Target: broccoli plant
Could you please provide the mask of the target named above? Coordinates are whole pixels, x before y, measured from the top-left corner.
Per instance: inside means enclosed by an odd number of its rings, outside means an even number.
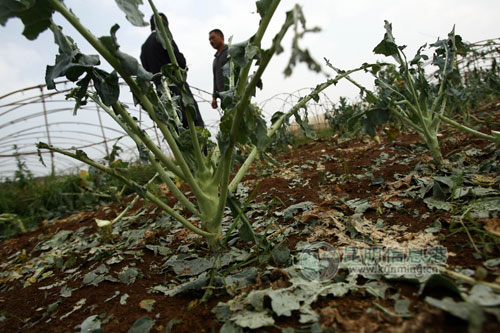
[[[132,181],[123,170],[106,166],[89,158],[84,151],[68,151],[42,143],[38,143],[39,150],[46,149],[80,160],[120,180],[143,197],[156,204],[190,230],[205,237],[209,245],[214,246],[221,237],[221,223],[225,206],[235,200],[228,200],[252,162],[266,147],[280,126],[292,116],[302,123],[298,112],[311,99],[317,99],[318,93],[347,75],[362,68],[342,74],[319,85],[287,112],[275,115],[272,127],[268,129],[265,120],[251,102],[257,88],[262,86],[261,78],[272,58],[283,51],[282,41],[289,29],[293,31],[291,59],[285,69],[285,75],[289,75],[297,62],[304,62],[313,70],[319,71],[320,67],[313,59],[307,50],[300,47],[299,41],[306,33],[319,30],[308,29],[300,7],[296,6],[286,13],[285,21],[268,49],[262,48],[261,42],[280,1],[276,0],[258,0],[256,4],[260,20],[256,33],[244,42],[231,45],[229,52],[230,60],[239,71],[237,78],[231,76],[232,88],[223,93],[224,113],[221,120],[216,149],[205,154],[208,138],[207,131],[194,125],[194,99],[185,89],[186,73],[175,61],[163,67],[161,73],[162,79],[168,83],[161,86],[162,93],[158,94],[151,83],[152,74],[146,71],[135,58],[121,51],[116,36],[119,25],[112,26],[109,36],[96,37],[80,21],[74,12],[67,8],[62,0],[30,0],[26,1],[4,0],[1,7],[0,24],[5,25],[8,19],[18,16],[26,26],[23,33],[30,40],[36,39],[39,34],[48,29],[52,31],[59,49],[55,65],[47,67],[46,82],[49,89],[55,89],[54,78],[64,77],[77,84],[68,96],[76,100],[75,111],[90,100],[99,104],[126,132],[137,144],[141,158],[149,161],[170,191],[187,210],[199,219],[201,225],[197,226],[166,203],[157,193]],[[119,82],[120,77],[127,84],[135,100],[156,124],[171,150],[173,156],[166,155],[144,131],[119,100],[120,95]],[[92,46],[99,55],[82,54],[71,38],[63,33],[61,28],[52,20],[55,12],[62,15]],[[137,27],[147,25],[139,8],[143,0],[116,0],[117,5],[126,15],[129,22]],[[155,16],[161,43],[174,60],[172,38],[168,25],[163,23],[153,2],[148,0]],[[253,149],[230,183],[230,176],[233,171],[233,152],[236,144],[251,144]],[[188,185],[195,199],[190,199],[176,185],[177,178]],[[189,129],[179,127],[179,116],[181,106],[186,112]],[[98,68],[101,57],[114,68],[110,73]],[[168,87],[174,85],[180,92],[180,98],[174,99]]]
[[[397,63],[398,71],[388,76],[386,71],[380,71],[381,67],[389,64],[380,64],[371,70],[375,77],[376,94],[368,90],[348,76],[347,79],[359,88],[365,100],[371,107],[356,116],[355,120],[363,117],[365,127],[370,134],[374,136],[376,126],[385,123],[391,114],[399,119],[418,133],[428,148],[435,164],[440,165],[443,159],[440,149],[438,137],[442,122],[448,123],[472,134],[494,142],[500,145],[500,133],[493,131],[491,135],[485,134],[460,124],[448,117],[447,101],[456,91],[454,87],[461,84],[461,76],[456,64],[457,53],[464,50],[464,45],[460,36],[455,34],[454,28],[449,34],[447,39],[439,39],[433,44],[421,46],[411,61],[406,56],[404,52],[405,46],[397,45],[392,32],[392,25],[385,20],[385,31],[384,39],[373,49],[374,53],[392,57]],[[431,64],[437,68],[433,75],[430,75],[424,70],[430,58],[423,52],[428,48],[433,49]],[[329,64],[328,65],[339,73],[343,72]]]

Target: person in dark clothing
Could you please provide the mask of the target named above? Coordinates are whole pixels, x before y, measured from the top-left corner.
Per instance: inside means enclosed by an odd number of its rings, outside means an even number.
[[[154,74],[160,73],[163,66],[172,62],[167,50],[164,49],[158,38],[155,23],[154,15],[152,15],[150,22],[151,30],[152,32],[142,46],[140,58],[142,65],[146,70]],[[178,64],[182,69],[186,69],[186,60],[184,56],[180,51],[176,43],[172,39],[172,45],[174,50],[174,54]],[[194,121],[196,126],[204,127],[204,123],[199,110],[197,103],[193,98],[196,115]],[[182,113],[182,124],[184,128],[188,128],[187,118],[181,100],[179,103]],[[180,91],[178,87],[170,86],[169,88],[174,96],[180,96]],[[157,88],[161,83],[161,77],[152,78]],[[166,17],[163,13],[159,13],[166,27],[168,25],[168,21]],[[189,94],[192,94],[188,84],[186,83],[185,87]]]
[[[224,42],[224,36],[221,30],[217,29],[213,29],[213,30],[209,32],[209,41],[212,47],[217,50],[213,63],[213,87],[212,104],[212,108],[216,109],[218,107],[217,98],[221,98],[220,97],[219,93],[225,90],[225,80],[223,72],[223,66],[227,63],[228,59],[228,46]]]

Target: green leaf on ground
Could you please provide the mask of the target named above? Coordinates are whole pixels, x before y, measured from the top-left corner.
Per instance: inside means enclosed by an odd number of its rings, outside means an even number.
[[[274,312],[279,316],[291,316],[292,311],[300,309],[301,305],[298,298],[293,294],[286,290],[281,289],[272,291],[268,295],[271,299],[271,305]]]
[[[140,272],[135,268],[124,267],[120,273],[118,274],[118,278],[119,278],[121,282],[128,284],[135,283],[136,279],[140,274]]]
[[[472,332],[481,332],[481,327],[485,320],[485,316],[480,306],[476,304],[467,302],[455,302],[452,298],[446,297],[444,299],[440,300],[430,297],[426,297],[425,301],[431,305],[443,310],[451,314],[456,317],[469,322],[469,333],[472,329]]]
[[[500,305],[500,295],[495,293],[490,287],[482,284],[476,284],[470,291],[469,296],[466,298],[469,302],[477,304],[481,306],[491,307]]]
[[[364,198],[366,199],[354,199],[346,201],[346,205],[358,213],[363,213],[368,209],[372,206],[371,205],[368,200],[368,199]]]
[[[290,249],[283,245],[281,245],[276,247],[272,250],[271,255],[273,260],[276,265],[283,265],[287,264],[290,258]]]
[[[495,259],[490,259],[484,262],[484,266],[491,268],[495,267],[500,265],[500,258],[493,258]]]
[[[410,301],[406,299],[398,299],[397,301],[396,299],[394,306],[395,313],[401,316],[406,316],[410,315],[409,309],[410,303]]]
[[[149,333],[154,324],[154,320],[147,316],[139,318],[137,321],[135,321],[133,325],[128,331],[128,333]]]
[[[269,313],[265,312],[253,312],[244,310],[238,313],[231,318],[231,320],[241,327],[255,329],[262,327],[273,325],[275,322],[273,318]]]
[[[366,290],[369,293],[375,297],[378,297],[384,299],[387,297],[385,295],[387,290],[391,287],[387,284],[379,281],[367,281],[363,286]]]
[[[182,258],[178,256],[172,258],[168,260],[166,264],[171,267],[178,276],[196,276],[205,271],[206,271],[212,267],[212,263],[208,260],[204,258],[194,257],[190,257],[182,259]]]
[[[83,333],[99,333],[103,332],[101,328],[101,322],[98,318],[98,315],[92,315],[84,320],[80,326],[81,326],[81,328],[80,332]]]
[[[291,219],[294,216],[300,211],[306,212],[312,209],[315,205],[315,203],[308,201],[304,202],[303,202],[290,206],[278,214],[283,216],[285,220]]]
[[[96,286],[105,280],[105,276],[109,271],[109,269],[103,264],[100,265],[100,266],[93,271],[90,272],[85,275],[82,282],[85,286],[90,284]]]
[[[439,219],[436,219],[431,226],[425,229],[425,232],[430,233],[436,233],[440,232],[442,225]]]
[[[244,332],[241,328],[237,326],[233,323],[229,321],[226,321],[221,328],[219,332],[220,333],[242,333]]]
[[[451,211],[453,208],[453,204],[444,201],[433,199],[435,198],[425,198],[424,201],[429,209],[433,210],[434,209],[449,211]]]

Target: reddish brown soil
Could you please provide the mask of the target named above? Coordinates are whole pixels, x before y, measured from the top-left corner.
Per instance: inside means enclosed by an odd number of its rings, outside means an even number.
[[[43,281],[24,288],[21,281],[0,281],[0,313],[4,314],[5,320],[0,323],[0,332],[71,332],[89,316],[98,314],[103,322],[103,332],[127,332],[136,320],[146,315],[154,316],[155,325],[151,332],[163,332],[171,320],[180,320],[171,332],[218,332],[221,325],[210,311],[220,301],[228,301],[229,295],[212,296],[207,303],[199,304],[200,295],[170,297],[148,293],[149,288],[175,278],[172,273],[164,273],[159,268],[165,257],[144,249],[144,254],[140,259],[129,256],[119,263],[112,266],[113,271],[120,271],[122,267],[135,265],[144,275],[131,285],[103,281],[98,287],[88,286],[82,287],[80,279],[70,279],[66,287],[75,288],[71,297],[60,299],[60,287],[41,291],[40,287],[51,285],[63,278],[64,274],[58,271]],[[339,205],[320,197],[320,193],[335,193],[338,197],[357,198],[373,197],[385,190],[384,186],[373,186],[369,179],[358,180],[355,175],[362,174],[382,152],[392,157],[398,149],[414,145],[418,140],[417,135],[401,135],[391,142],[385,136],[380,144],[366,137],[338,143],[335,139],[325,138],[308,143],[274,157],[282,164],[289,166],[305,164],[307,160],[318,161],[326,154],[338,159],[324,162],[326,172],[345,177],[344,182],[333,184],[322,180],[315,169],[304,170],[300,176],[309,182],[308,186],[290,188],[291,179],[287,180],[277,175],[262,175],[263,162],[258,162],[244,181],[259,186],[254,201],[272,203],[275,210],[282,210],[293,203],[311,201],[323,207]],[[389,316],[381,311],[365,312],[375,302],[390,309],[392,303],[388,300],[375,300],[372,296],[354,293],[341,298],[325,297],[315,303],[314,307],[321,316],[321,325],[340,331],[393,332],[458,332],[467,330],[467,324],[426,303],[417,293],[417,287],[408,283],[396,283],[394,293],[399,291],[403,297],[411,300],[411,312],[416,315],[409,319]],[[60,230],[76,230],[83,226],[90,226],[86,233],[96,232],[95,219],[112,219],[125,207],[125,203],[117,203],[102,208],[95,212],[83,212],[60,220],[54,224],[44,224],[37,230],[20,235],[0,244],[0,262],[4,262],[18,251],[23,251],[19,257],[20,261],[38,254],[32,250],[43,236],[55,234]],[[458,266],[474,269],[483,262],[473,257],[473,250],[464,232],[442,239],[441,244],[457,255],[447,260],[451,267]],[[409,232],[421,232],[429,226],[427,222],[416,219],[405,211],[394,211],[392,215],[383,217],[389,225],[405,225]],[[429,156],[422,154],[413,163],[404,165],[387,163],[374,173],[374,177],[381,177],[387,182],[395,181],[394,174],[405,174],[411,171],[418,160],[427,161]],[[469,147],[485,147],[487,142],[460,134],[455,136],[456,140],[443,142],[443,155]],[[423,201],[405,201],[405,210],[411,212],[417,209],[420,214],[430,213],[429,222],[439,218],[443,221],[449,220],[448,212],[440,211],[429,211]],[[277,318],[277,325],[284,327],[301,327],[296,318]],[[129,294],[126,305],[104,301],[114,295],[118,290],[121,295]],[[155,299],[154,312],[150,313],[140,307],[140,302],[146,299]],[[70,312],[78,301],[86,298],[85,306],[60,321],[61,315]],[[44,311],[36,311],[58,301],[62,302],[53,312],[43,317]],[[95,268],[95,262],[85,262],[80,265],[83,275]],[[500,331],[500,326],[488,317],[486,331]],[[150,214],[145,217],[154,220],[161,211],[146,203]],[[189,232],[179,233],[171,246],[175,250]],[[300,236],[292,235],[286,243],[291,249],[300,240]],[[373,208],[364,213],[367,218],[376,220],[379,213]],[[28,318],[30,323],[40,319],[36,325],[29,327],[23,321]],[[445,223],[440,236],[446,237],[449,232]],[[139,202],[130,214],[135,212],[145,204]],[[204,244],[199,244],[199,251],[206,251]],[[439,291],[431,291],[427,294],[439,296]],[[277,328],[261,330],[279,332]]]

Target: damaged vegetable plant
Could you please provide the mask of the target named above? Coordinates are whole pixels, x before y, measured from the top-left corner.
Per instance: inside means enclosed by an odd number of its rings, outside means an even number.
[[[318,93],[348,74],[361,69],[350,71],[319,85],[288,112],[275,115],[272,128],[268,130],[264,119],[251,102],[257,88],[262,86],[261,78],[273,56],[282,52],[282,40],[290,27],[294,32],[292,56],[284,74],[289,75],[298,61],[306,62],[310,69],[319,71],[320,67],[311,57],[308,51],[300,48],[298,42],[304,34],[319,29],[308,29],[300,7],[296,6],[286,14],[285,22],[268,49],[262,48],[261,43],[270,22],[279,4],[280,0],[261,0],[256,2],[260,22],[256,33],[248,40],[239,44],[232,45],[229,52],[231,61],[240,68],[238,76],[231,78],[235,85],[223,94],[224,115],[221,120],[217,149],[207,156],[204,152],[208,142],[208,131],[194,126],[194,99],[186,90],[186,71],[179,67],[173,55],[172,38],[168,25],[163,23],[153,2],[149,0],[159,31],[159,39],[174,61],[162,68],[162,94],[158,94],[151,83],[152,74],[144,70],[135,58],[121,51],[116,36],[119,25],[112,26],[110,35],[98,38],[82,25],[76,15],[60,0],[33,0],[21,2],[13,0],[5,0],[2,7],[0,22],[4,26],[9,18],[19,17],[25,25],[23,33],[30,40],[36,39],[39,34],[47,29],[52,31],[59,49],[54,66],[47,66],[46,82],[49,89],[55,89],[54,78],[65,77],[77,85],[68,96],[76,100],[75,111],[90,99],[101,106],[128,134],[138,146],[141,158],[149,160],[161,179],[184,207],[201,221],[201,227],[197,227],[154,192],[132,181],[123,169],[108,167],[91,159],[82,151],[67,151],[42,143],[38,143],[39,150],[46,149],[66,155],[81,161],[119,179],[141,196],[156,204],[190,230],[205,237],[210,245],[214,246],[221,237],[221,224],[224,210],[230,196],[254,159],[267,147],[270,138],[292,115],[305,127],[298,113],[310,99],[318,99]],[[173,159],[162,151],[144,131],[119,100],[119,77],[127,84],[134,97],[155,123],[172,151]],[[100,55],[86,55],[81,53],[71,38],[63,34],[61,28],[53,22],[53,15],[58,12],[89,42]],[[116,0],[117,5],[124,11],[129,22],[136,26],[147,26],[138,7],[143,0]],[[233,152],[236,144],[251,144],[255,147],[230,184],[230,175],[233,169]],[[176,185],[175,178],[180,179],[189,186],[195,200],[190,200]],[[110,73],[98,68],[101,56],[115,69]],[[190,129],[185,129],[180,126],[181,107],[185,110]],[[176,86],[180,92],[179,98],[173,98],[168,86]]]
[[[439,39],[434,44],[430,44],[429,49],[434,49],[431,63],[438,68],[431,77],[425,70],[426,62],[430,59],[424,52],[428,45],[421,46],[412,60],[408,60],[404,52],[405,46],[397,45],[392,32],[392,25],[385,20],[385,31],[384,39],[372,50],[377,54],[393,57],[399,70],[389,75],[385,75],[391,71],[381,71],[381,67],[389,64],[382,64],[371,71],[375,77],[376,94],[368,90],[350,77],[345,77],[360,89],[365,101],[370,105],[369,109],[353,117],[351,121],[363,118],[365,130],[371,135],[375,135],[375,127],[386,122],[391,114],[417,132],[428,148],[435,164],[440,165],[443,159],[440,149],[438,138],[441,126],[441,122],[445,122],[469,133],[494,142],[500,146],[500,132],[492,131],[490,135],[483,133],[461,124],[449,118],[447,103],[449,98],[458,91],[453,88],[462,84],[460,72],[456,65],[457,53],[466,51],[466,47],[460,36],[455,34],[454,28],[449,34],[447,39]],[[329,64],[328,65],[339,73],[343,72]]]

